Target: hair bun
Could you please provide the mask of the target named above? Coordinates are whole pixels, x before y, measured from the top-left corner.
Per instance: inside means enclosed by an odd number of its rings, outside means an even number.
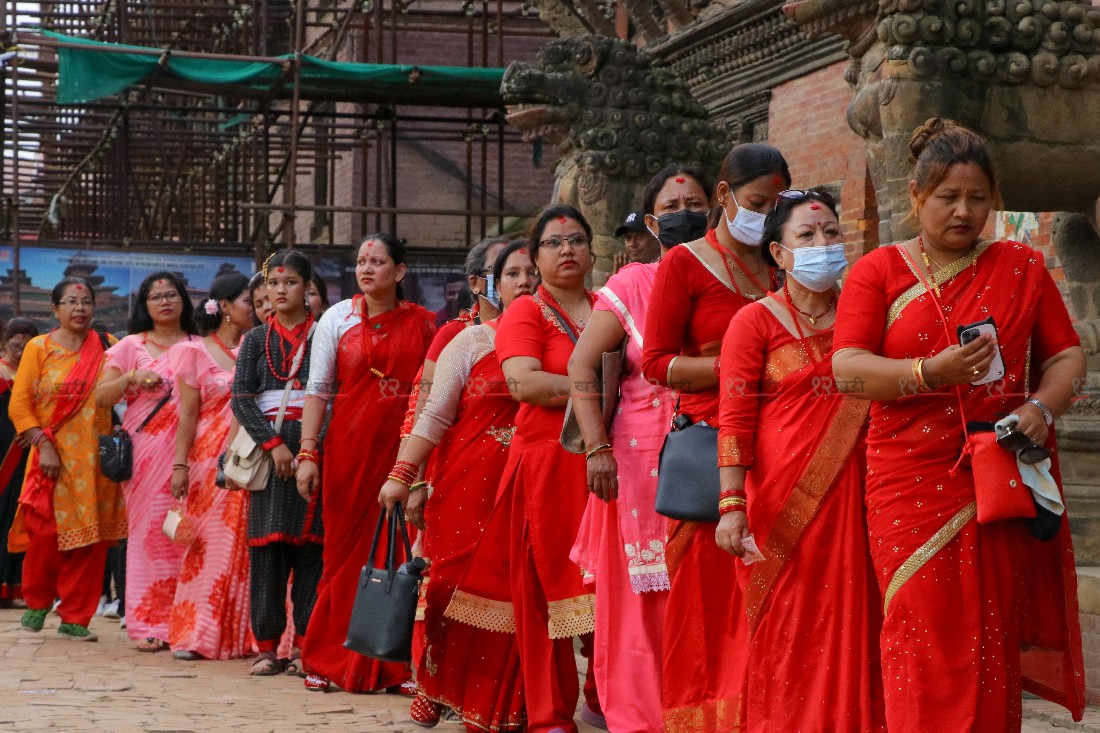
[[[932,117],[913,131],[909,144],[909,162],[914,165],[919,159],[921,154],[932,141],[955,125],[951,121],[938,117]]]

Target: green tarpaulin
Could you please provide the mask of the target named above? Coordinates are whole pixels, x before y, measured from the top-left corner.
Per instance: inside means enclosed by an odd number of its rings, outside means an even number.
[[[268,94],[284,99],[292,94],[293,78],[289,64],[293,62],[294,55],[279,56],[277,61],[246,61],[164,55],[159,49],[103,43],[42,30],[44,35],[69,45],[58,46],[59,64],[57,103],[64,105],[90,102],[121,93],[133,85],[146,82],[159,86],[206,90],[213,94],[250,96]],[[465,107],[501,107],[500,85],[505,69],[332,62],[302,54],[300,77],[300,94],[302,99],[376,103]]]

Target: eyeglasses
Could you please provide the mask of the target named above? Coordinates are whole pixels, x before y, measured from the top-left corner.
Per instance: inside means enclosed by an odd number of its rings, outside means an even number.
[[[78,308],[76,307],[94,308],[94,301],[87,299],[83,299],[79,300],[74,298],[67,298],[59,302],[58,305],[73,309]]]
[[[551,237],[539,241],[539,246],[556,250],[560,250],[564,244],[568,243],[571,247],[576,248],[585,247],[589,245],[589,240],[587,236],[583,234],[574,234],[566,237]]]
[[[776,203],[773,209],[777,208],[781,200],[785,199],[789,201],[794,202],[810,197],[817,198],[831,207],[835,207],[835,200],[833,196],[823,191],[811,189],[802,190],[798,189],[788,189],[778,193]]]
[[[147,301],[152,303],[169,302],[173,302],[180,299],[179,293],[175,291],[166,292],[147,296]]]

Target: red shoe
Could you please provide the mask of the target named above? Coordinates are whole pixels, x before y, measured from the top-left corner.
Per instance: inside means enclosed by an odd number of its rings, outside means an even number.
[[[304,685],[307,690],[314,691],[320,691],[325,692],[331,689],[332,684],[329,679],[319,675],[313,674],[308,674],[305,678]]]
[[[388,694],[394,694],[406,697],[416,697],[418,694],[418,690],[416,682],[410,679],[399,685],[396,685],[385,688],[385,692]]]
[[[410,707],[410,716],[413,722],[418,725],[425,728],[433,728],[440,722],[440,706],[429,699],[422,694],[418,694],[414,700]]]

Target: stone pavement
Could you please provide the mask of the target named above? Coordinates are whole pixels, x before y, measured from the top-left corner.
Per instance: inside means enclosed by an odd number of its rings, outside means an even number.
[[[68,731],[82,733],[203,733],[210,731],[232,731],[236,733],[293,733],[318,730],[354,733],[411,733],[423,731],[407,718],[409,699],[392,695],[306,692],[300,679],[283,675],[265,678],[249,677],[247,661],[211,662],[181,662],[164,653],[137,653],[114,621],[96,618],[91,627],[100,637],[99,643],[77,643],[56,638],[57,616],[49,616],[45,630],[35,635],[19,628],[20,610],[0,610],[0,731]],[[1026,700],[1024,733],[1045,733],[1072,730],[1100,733],[1100,710],[1090,709],[1081,725],[1073,723],[1063,709],[1044,701]],[[460,733],[462,727],[444,723],[435,729],[441,733]],[[597,733],[582,723],[580,733]]]

